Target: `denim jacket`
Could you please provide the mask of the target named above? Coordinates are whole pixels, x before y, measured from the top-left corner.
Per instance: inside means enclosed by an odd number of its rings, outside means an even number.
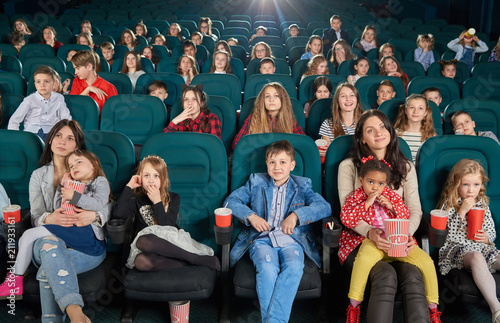
[[[234,216],[240,220],[245,226],[239,234],[230,254],[230,265],[234,266],[247,250],[253,241],[261,234],[253,228],[247,218],[254,213],[263,218],[268,220],[271,209],[273,194],[273,179],[267,174],[251,174],[246,184],[232,192],[230,196],[226,198],[225,202],[232,211]],[[300,244],[307,256],[319,267],[321,267],[320,257],[318,252],[315,247],[315,238],[312,230],[311,223],[331,215],[331,207],[320,194],[313,192],[311,179],[290,174],[286,195],[285,206],[285,218],[293,212],[297,214],[299,220],[296,228],[291,236],[296,242]]]

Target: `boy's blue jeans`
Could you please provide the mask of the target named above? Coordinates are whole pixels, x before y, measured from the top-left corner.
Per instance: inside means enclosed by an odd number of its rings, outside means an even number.
[[[78,305],[83,307],[83,301],[79,292],[77,274],[88,271],[96,267],[104,260],[106,253],[98,256],[89,255],[72,249],[68,249],[64,241],[52,235],[37,240],[34,244],[33,250],[35,263],[40,266],[37,275],[40,287],[40,295],[42,311],[42,322],[64,322],[65,316],[65,308],[69,305]]]
[[[262,238],[254,241],[251,245],[249,251],[250,256],[256,268],[256,287],[259,300],[262,318],[262,322],[288,322],[293,302],[303,273],[304,261],[304,253],[302,247],[295,242],[284,247],[273,248],[269,238]]]

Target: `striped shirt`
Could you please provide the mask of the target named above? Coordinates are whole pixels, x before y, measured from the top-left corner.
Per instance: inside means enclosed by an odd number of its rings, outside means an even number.
[[[263,238],[268,236],[272,244],[273,248],[282,247],[295,242],[293,238],[289,235],[284,234],[282,230],[282,224],[285,218],[285,205],[286,193],[289,181],[278,187],[275,181],[273,181],[273,196],[271,208],[270,213],[268,218],[268,222],[270,227],[269,231],[264,231],[258,238]]]
[[[334,119],[330,118],[324,120],[320,128],[319,133],[320,136],[324,136],[329,137],[331,141],[332,140],[334,139],[333,130],[333,120]],[[341,124],[346,135],[354,135],[355,133],[356,126],[355,122],[350,126],[349,127],[344,124],[341,119]]]
[[[404,131],[404,132],[398,136],[405,140],[408,145],[410,149],[412,154],[413,162],[415,162],[417,153],[422,143],[421,140],[421,133],[419,132],[415,132]]]

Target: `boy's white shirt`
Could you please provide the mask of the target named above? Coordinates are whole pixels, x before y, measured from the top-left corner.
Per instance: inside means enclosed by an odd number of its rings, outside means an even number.
[[[19,126],[21,122],[24,122],[24,131],[36,133],[41,129],[47,134],[57,122],[63,119],[71,120],[72,118],[70,112],[65,103],[64,96],[56,92],[52,92],[50,97],[46,99],[37,91],[36,91],[24,99],[9,120],[8,129],[11,130],[19,130]]]

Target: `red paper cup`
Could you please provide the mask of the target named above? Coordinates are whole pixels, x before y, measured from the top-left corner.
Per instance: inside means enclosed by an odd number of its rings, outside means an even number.
[[[448,212],[443,210],[437,209],[433,209],[435,210],[431,210],[430,215],[431,213],[431,227],[432,227],[438,230],[446,230],[448,217]]]
[[[228,208],[219,208],[214,211],[215,215],[215,220],[216,226],[221,227],[227,227],[231,226],[232,214],[232,210]]]
[[[169,302],[170,315],[172,323],[188,323],[189,321],[189,317],[190,301],[186,301],[188,302]]]
[[[408,241],[409,227],[409,220],[397,219],[385,219],[384,223],[386,238],[389,241],[390,245],[388,253],[389,257],[404,257],[408,255],[406,250]]]
[[[322,139],[317,139],[315,142],[318,147],[319,151],[326,151],[328,148],[328,142],[326,140]],[[324,164],[325,160],[325,158],[324,156],[320,156],[321,164]]]
[[[21,208],[19,205],[9,205],[11,206],[6,206],[2,208],[3,215],[4,219],[4,222],[8,224],[13,224],[21,221],[21,216],[20,212]]]
[[[468,239],[474,240],[478,240],[473,236],[480,230],[482,230],[482,226],[484,215],[484,211],[486,211],[482,208],[473,208],[467,213],[468,219]]]

